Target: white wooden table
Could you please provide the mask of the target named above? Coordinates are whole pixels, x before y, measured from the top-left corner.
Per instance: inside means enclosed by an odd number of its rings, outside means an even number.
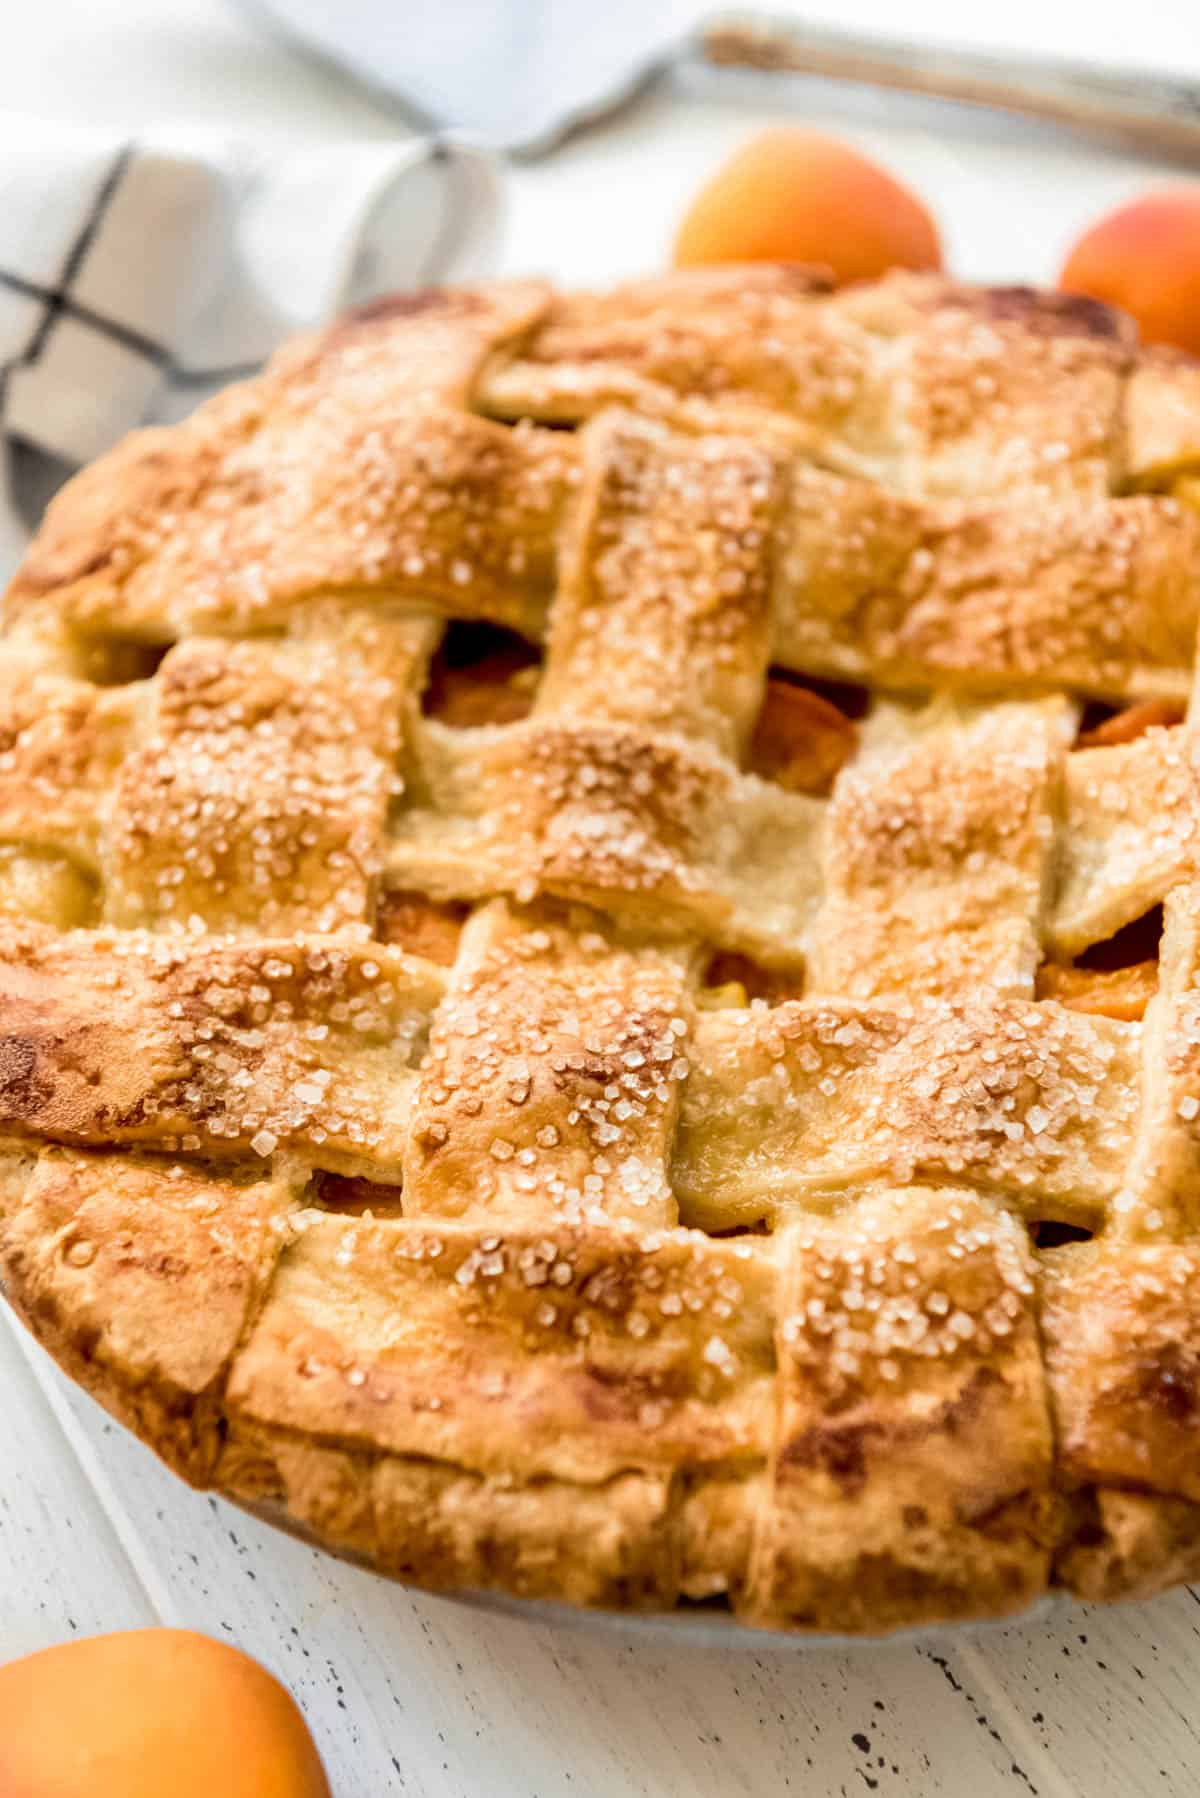
[[[233,1639],[274,1669],[299,1697],[325,1754],[338,1798],[417,1793],[432,1798],[660,1798],[882,1793],[889,1798],[1184,1795],[1200,1790],[1200,1595],[1181,1590],[1153,1603],[1100,1612],[1068,1603],[1008,1628],[847,1650],[750,1640],[721,1646],[606,1625],[564,1628],[409,1594],[270,1531],[216,1500],[189,1492],[64,1380],[6,1316],[0,1313],[0,1661],[73,1635],[163,1621]],[[211,0],[42,0],[5,10],[0,106],[135,125],[166,114],[317,135],[393,130],[377,111],[316,70],[289,62]],[[660,263],[677,207],[704,170],[755,120],[748,109],[657,102],[515,178],[506,268],[597,281]],[[1020,144],[984,120],[933,133],[921,121],[881,124],[879,103],[866,103],[846,123],[856,137],[906,175],[940,211],[953,266],[972,277],[1047,279],[1077,223],[1154,178],[1144,167],[1043,142]],[[1098,52],[1200,69],[1200,31],[1185,0],[1111,10],[1011,0],[1001,23],[1014,41],[1070,51],[1076,38]],[[906,6],[905,30],[970,30],[949,5]],[[841,15],[886,20],[887,5],[863,2]]]

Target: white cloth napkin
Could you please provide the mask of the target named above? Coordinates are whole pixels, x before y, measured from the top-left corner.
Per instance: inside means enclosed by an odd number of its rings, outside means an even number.
[[[501,227],[501,185],[494,163],[484,152],[454,139],[269,146],[172,131],[131,142],[8,118],[0,127],[0,576],[16,561],[41,498],[70,470],[89,460],[138,423],[179,417],[220,386],[249,372],[289,333],[383,292],[485,274],[493,261]]]

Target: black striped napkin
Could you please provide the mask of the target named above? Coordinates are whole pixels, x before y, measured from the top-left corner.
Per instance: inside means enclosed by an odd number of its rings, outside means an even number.
[[[263,146],[174,133],[130,144],[11,120],[0,126],[0,434],[3,444],[0,573],[5,573],[54,485],[138,423],[179,417],[218,387],[250,371],[290,332],[386,291],[488,273],[499,239],[502,188],[493,163],[481,150],[451,139]]]

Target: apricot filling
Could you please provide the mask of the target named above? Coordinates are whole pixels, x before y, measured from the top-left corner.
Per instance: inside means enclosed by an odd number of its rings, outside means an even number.
[[[1039,1249],[1057,1248],[1092,1240],[1095,1232],[1081,1226],[1056,1220],[1041,1220],[1029,1226],[1035,1246]]]
[[[313,1196],[315,1204],[321,1209],[344,1215],[396,1216],[402,1212],[401,1186],[377,1184],[364,1178],[323,1173],[317,1177]]]
[[[800,972],[768,969],[737,953],[721,951],[714,954],[707,967],[698,998],[701,1009],[723,1009],[747,1006],[752,999],[761,999],[772,1005],[802,996],[804,978]]]
[[[1157,988],[1158,968],[1156,961],[1148,960],[1123,968],[1105,970],[1045,963],[1038,971],[1035,995],[1040,999],[1051,999],[1071,1009],[1124,1021],[1139,1021]]]
[[[423,714],[453,728],[465,729],[519,722],[530,713],[540,674],[540,658],[535,648],[514,634],[492,626],[453,621],[433,659],[423,700]]]
[[[1185,711],[1184,703],[1168,699],[1155,699],[1135,703],[1090,723],[1086,713],[1075,747],[1081,749],[1118,746],[1132,742],[1153,728],[1174,726],[1182,721]]]
[[[451,966],[456,959],[460,933],[469,908],[464,903],[435,901],[421,892],[386,888],[379,901],[376,923],[376,935],[379,940],[443,966]]]
[[[751,771],[792,791],[821,796],[828,793],[838,772],[854,756],[858,741],[858,730],[844,711],[810,687],[779,677],[769,677],[751,745],[749,761]]]
[[[1066,1007],[1123,1021],[1139,1021],[1157,989],[1159,945],[1163,926],[1163,910],[1159,905],[1116,932],[1111,938],[1088,947],[1072,964],[1043,963],[1036,976],[1036,997],[1054,1000]]]

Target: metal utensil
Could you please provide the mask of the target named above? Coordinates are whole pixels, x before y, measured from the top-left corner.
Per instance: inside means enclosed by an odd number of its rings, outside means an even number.
[[[695,52],[712,65],[801,74],[988,107],[1091,133],[1155,157],[1200,166],[1200,83],[1161,74],[1127,72],[1063,60],[964,50],[815,28],[776,16],[745,14],[713,19],[699,28]]]
[[[1163,73],[1131,72],[1050,58],[960,49],[811,26],[787,17],[752,12],[702,18],[703,0],[607,0],[602,8],[567,0],[445,0],[416,14],[382,0],[235,0],[241,9],[297,50],[347,74],[374,99],[424,129],[459,129],[519,159],[539,156],[660,81],[702,73],[707,92],[746,78],[744,71],[853,84],[996,109],[1106,139],[1155,157],[1200,167],[1200,82]]]

